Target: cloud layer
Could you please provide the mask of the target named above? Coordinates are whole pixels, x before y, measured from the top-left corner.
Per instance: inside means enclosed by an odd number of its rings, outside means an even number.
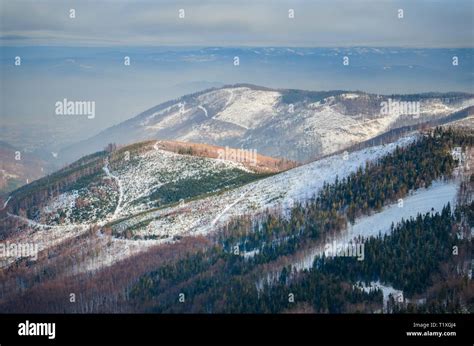
[[[399,1],[387,0],[283,0],[277,1],[233,0],[222,1],[210,0],[194,1],[190,0],[172,1],[167,0],[107,1],[22,0],[18,1],[1,0],[1,17],[0,44],[8,45],[128,46],[241,46],[330,47],[356,46],[425,47],[473,47],[474,2],[469,0],[440,1],[436,0]],[[288,18],[289,9],[294,9],[295,19]],[[70,8],[75,10],[76,18],[69,18]],[[184,9],[185,18],[179,19],[179,9]],[[398,17],[400,8],[403,10],[403,18]]]

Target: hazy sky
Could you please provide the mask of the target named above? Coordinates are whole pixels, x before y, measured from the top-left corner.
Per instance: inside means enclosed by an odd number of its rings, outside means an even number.
[[[403,1],[381,0],[293,0],[289,1],[277,0],[179,0],[94,1],[86,0],[77,1],[59,0],[1,0],[1,28],[0,45],[41,45],[106,46],[110,45],[233,46],[302,46],[321,47],[364,46],[419,47],[473,47],[474,13],[474,0],[411,0]],[[185,19],[178,19],[179,9],[185,9]],[[295,19],[288,19],[288,9],[294,9]],[[69,9],[75,9],[76,19],[69,18]],[[398,9],[403,9],[403,19],[398,18]]]
[[[250,83],[269,87],[317,90],[360,90],[377,93],[410,93],[430,91],[474,91],[474,0],[411,0],[403,1],[381,0],[264,0],[128,0],[0,0],[0,99],[1,133],[13,133],[6,125],[18,128],[29,126],[33,129],[59,129],[44,138],[54,142],[75,141],[92,135],[107,127],[128,119],[157,104],[192,92],[223,84]],[[97,115],[95,119],[59,117],[55,114],[55,102],[62,99],[96,101]],[[351,56],[350,66],[342,66],[343,55]],[[123,62],[124,56],[130,56],[132,63],[127,68]],[[234,56],[240,56],[240,67],[235,67],[233,63]],[[453,67],[452,56],[459,57],[459,66]],[[22,60],[21,66],[15,66],[14,61],[18,55]],[[70,9],[75,9],[75,18],[70,18]],[[289,18],[289,9],[294,10],[294,19]],[[180,9],[184,10],[184,19],[179,18]],[[403,10],[403,18],[398,18],[399,10]]]

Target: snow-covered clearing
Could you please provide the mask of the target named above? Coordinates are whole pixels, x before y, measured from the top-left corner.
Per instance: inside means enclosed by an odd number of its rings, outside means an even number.
[[[371,237],[375,237],[379,234],[384,235],[389,233],[391,228],[392,223],[396,224],[411,217],[415,217],[419,214],[425,214],[431,212],[441,212],[443,207],[449,203],[452,207],[456,205],[456,198],[459,187],[459,183],[455,181],[436,181],[429,188],[417,190],[403,200],[403,206],[399,207],[398,203],[392,204],[383,208],[383,210],[372,215],[363,217],[356,219],[354,225],[349,224],[347,230],[341,235],[333,239],[327,239],[328,243],[344,246],[360,236],[366,238]],[[315,257],[323,255],[324,250],[324,246],[322,245],[311,250],[307,250],[305,256],[293,265],[299,270],[308,269],[312,267]]]
[[[227,222],[229,218],[244,214],[257,214],[271,208],[288,208],[291,202],[302,202],[313,196],[323,186],[324,182],[331,183],[338,177],[342,178],[355,171],[367,161],[376,160],[393,151],[397,145],[405,146],[412,142],[416,136],[408,136],[394,143],[365,149],[350,153],[346,160],[343,155],[335,155],[243,186],[235,189],[197,200],[188,201],[185,207],[176,206],[138,215],[123,222],[124,226],[129,227],[148,221],[150,223],[138,228],[137,234],[150,235],[161,237],[191,234],[193,235],[209,233]],[[176,222],[178,213],[180,222]]]
[[[23,217],[11,214],[8,214],[9,216],[20,220],[30,226],[24,231],[15,233],[13,237],[7,239],[9,243],[22,244],[35,244],[38,248],[39,252],[51,248],[68,239],[78,236],[88,230],[87,226],[79,225],[55,226],[45,225]],[[12,264],[16,261],[16,258],[6,258],[1,261],[3,266],[8,266]]]
[[[219,120],[238,125],[247,129],[255,128],[272,117],[276,106],[281,96],[281,93],[272,91],[253,90],[248,88],[234,88],[232,92],[231,96],[225,106],[214,118]]]
[[[404,296],[403,291],[395,289],[391,286],[382,284],[382,283],[373,281],[368,286],[364,283],[360,283],[354,286],[366,292],[374,291],[378,289],[381,290],[383,297],[383,311],[384,313],[388,312],[387,306],[390,296],[398,303],[404,303]]]
[[[108,166],[108,162],[107,160],[103,168],[103,169],[107,176],[115,180],[118,186],[119,192],[119,197],[118,202],[113,214],[113,218],[117,217],[117,216],[120,212],[124,194],[122,183],[119,177],[111,173]]]

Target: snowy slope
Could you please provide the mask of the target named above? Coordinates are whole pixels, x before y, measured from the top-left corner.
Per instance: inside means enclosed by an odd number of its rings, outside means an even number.
[[[209,179],[213,179],[214,184],[207,189],[197,190],[199,194],[215,192],[222,188],[234,186],[242,176],[258,176],[246,168],[242,163],[217,159],[179,154],[159,149],[149,143],[146,149],[127,160],[123,159],[114,162],[112,167],[107,158],[104,163],[103,173],[97,176],[86,185],[79,188],[67,191],[52,199],[42,210],[37,219],[52,225],[63,224],[90,224],[97,223],[104,224],[128,215],[134,214],[171,203],[177,203],[182,198],[172,197],[181,191],[183,198],[193,197],[192,191],[185,191],[192,189],[185,184],[199,185]],[[167,194],[172,196],[165,199]]]
[[[271,208],[289,208],[295,202],[303,201],[313,196],[322,187],[324,182],[330,183],[334,181],[336,177],[342,178],[353,172],[367,161],[375,160],[394,150],[397,145],[404,146],[412,142],[416,136],[402,138],[397,142],[386,145],[373,147],[351,153],[345,160],[343,155],[336,155],[313,162],[276,175],[247,184],[241,187],[204,198],[187,202],[183,204],[146,213],[132,217],[114,226],[118,229],[134,228],[137,237],[157,237],[170,242],[174,237],[192,234],[205,234],[214,230],[232,217],[244,214],[257,214]]]
[[[162,150],[152,145],[135,155],[131,155],[130,160],[105,162],[101,173],[94,181],[78,190],[68,191],[53,199],[44,208],[38,220],[22,220],[27,224],[31,223],[33,230],[19,234],[22,238],[33,237],[46,246],[52,246],[77,234],[81,234],[94,224],[104,229],[110,229],[112,233],[105,236],[99,231],[100,240],[97,240],[95,256],[76,266],[78,271],[94,270],[163,243],[179,241],[180,237],[209,234],[227,223],[230,218],[244,214],[257,216],[268,209],[288,210],[294,202],[302,202],[313,196],[321,189],[324,183],[333,183],[336,177],[344,178],[369,161],[376,160],[394,151],[397,146],[407,146],[417,138],[417,133],[385,145],[376,146],[349,153],[334,155],[265,178],[251,177],[255,180],[245,184],[231,185],[232,180],[251,174],[242,164],[228,161],[184,155]],[[340,240],[345,241],[359,235],[367,236],[386,231],[392,222],[432,209],[438,210],[448,201],[453,201],[457,188],[453,183],[436,183],[428,189],[418,191],[404,200],[404,207],[392,206],[384,208],[382,212],[368,217],[357,219],[354,225],[349,227],[349,233]],[[207,180],[216,178],[221,187],[200,192],[191,198],[176,199],[160,203],[161,194],[151,198],[152,194],[165,187],[172,193],[192,181],[201,187]],[[78,224],[70,215],[75,215],[88,204],[83,201],[90,197],[93,201],[102,195],[103,210]],[[314,248],[299,264],[302,268],[310,264],[319,250]],[[50,215],[62,214],[60,221]],[[55,220],[45,226],[44,220]],[[35,229],[45,229],[36,233]],[[91,216],[86,212],[80,215]]]
[[[456,198],[459,188],[459,182],[453,181],[436,181],[430,187],[417,190],[403,200],[403,205],[393,204],[385,207],[379,212],[369,216],[361,217],[356,219],[354,225],[348,225],[348,229],[342,234],[334,239],[328,239],[328,243],[335,244],[337,246],[347,244],[360,236],[365,238],[388,234],[390,231],[392,222],[395,225],[403,220],[402,219],[406,220],[419,214],[425,214],[431,212],[441,212],[444,206],[449,203],[453,208],[456,204]],[[316,256],[321,256],[325,250],[323,246],[307,251],[306,255],[298,262],[293,265],[299,270],[311,268]]]
[[[71,147],[59,156],[66,157],[93,152],[102,148],[109,143],[126,144],[148,139],[167,139],[234,147],[238,148],[255,149],[262,154],[274,157],[282,157],[305,162],[334,152],[377,136],[394,127],[423,122],[445,116],[474,104],[474,97],[466,93],[455,96],[449,94],[394,96],[393,101],[405,99],[419,102],[420,115],[400,114],[393,110],[386,114],[382,110],[382,102],[392,101],[392,96],[386,96],[356,92],[333,91],[329,92],[313,92],[298,90],[279,90],[247,85],[236,85],[212,89],[189,95],[157,106],[125,122],[106,130],[94,137]]]
[[[81,263],[79,271],[89,271],[105,266],[160,244],[178,241],[179,237],[189,235],[209,234],[224,224],[232,217],[243,214],[258,214],[268,209],[275,208],[289,208],[294,202],[303,201],[310,197],[322,187],[324,182],[333,182],[337,174],[339,178],[346,176],[368,161],[377,159],[393,151],[397,145],[406,146],[415,139],[416,134],[399,140],[395,143],[366,149],[351,153],[346,161],[342,155],[336,155],[266,178],[229,190],[224,190],[206,197],[187,201],[171,206],[140,213],[112,223],[113,232],[114,236],[107,239],[107,246],[102,247],[96,258],[90,258],[87,263]],[[126,230],[132,230],[134,238],[127,240],[124,236]]]
[[[99,228],[126,216],[169,205],[181,205],[184,200],[239,186],[247,182],[257,179],[261,176],[249,170],[243,163],[213,158],[184,155],[159,149],[154,142],[145,142],[126,147],[99,162],[102,166],[98,173],[92,173],[67,186],[63,183],[63,192],[54,197],[46,197],[44,204],[35,215],[33,219],[7,212],[6,217],[17,222],[19,226],[7,240],[13,243],[33,242],[39,246],[40,251],[50,249],[71,238],[80,236],[92,228]],[[96,245],[96,252],[100,260],[91,257],[89,263],[80,266],[89,270],[100,264],[112,263],[124,257],[162,242],[162,240],[120,239],[113,237],[107,240],[103,247]],[[13,259],[8,259],[4,265],[13,264]],[[129,153],[129,158],[125,159],[124,153]]]

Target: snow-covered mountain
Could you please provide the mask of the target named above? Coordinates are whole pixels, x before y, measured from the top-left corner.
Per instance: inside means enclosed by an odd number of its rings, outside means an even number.
[[[219,158],[196,156],[162,149],[170,143],[153,141],[139,143],[108,152],[102,152],[86,157],[53,175],[41,179],[14,192],[5,210],[7,232],[0,233],[1,238],[10,242],[38,244],[43,253],[85,253],[81,260],[65,270],[70,274],[98,269],[147,250],[155,246],[178,243],[184,238],[211,235],[237,216],[246,215],[254,219],[271,209],[286,213],[294,203],[303,203],[320,191],[324,184],[331,184],[338,178],[346,177],[370,161],[375,161],[394,151],[398,147],[406,147],[415,140],[419,134],[413,133],[394,142],[329,156],[316,161],[274,174],[255,173],[242,163]],[[368,219],[358,219],[353,228],[367,235],[380,231],[381,222],[372,222]],[[394,212],[396,207],[390,207],[374,218],[384,219],[384,224],[388,224],[408,215]],[[429,211],[435,206],[430,199],[414,200],[413,206],[403,210],[412,214],[420,206]],[[457,188],[451,188],[444,196],[436,189],[439,207],[453,200]]]
[[[197,145],[185,147],[182,143],[147,141],[87,156],[57,172],[13,191],[0,211],[6,222],[0,233],[0,239],[9,239],[19,242],[33,242],[39,245],[42,250],[48,249],[73,237],[78,237],[92,228],[101,227],[118,222],[122,219],[176,205],[180,206],[194,199],[219,194],[225,191],[265,177],[279,170],[280,161],[259,155],[255,158],[261,161],[253,166],[253,162],[242,162],[230,156],[222,158],[214,157],[211,149],[224,151],[228,149]],[[143,243],[131,241],[132,246],[142,249],[163,239],[170,240],[166,235],[153,235],[147,238],[151,242]],[[127,234],[119,234],[136,240],[135,229],[130,227]],[[126,241],[121,239],[117,244],[131,245]]]
[[[60,156],[70,160],[101,149],[109,143],[126,144],[149,139],[167,139],[249,149],[255,149],[262,154],[274,157],[283,157],[300,161],[305,161],[329,154],[375,137],[391,129],[409,124],[422,123],[441,118],[470,106],[474,105],[474,95],[457,93],[439,94],[395,95],[389,96],[343,91],[317,92],[298,90],[279,90],[241,84],[210,89],[161,104],[148,110],[129,120],[108,129],[89,139],[65,149]],[[409,114],[401,109],[389,109],[399,101],[417,104],[417,114]]]
[[[184,236],[212,233],[233,217],[244,214],[255,216],[269,209],[289,208],[294,202],[302,202],[316,193],[325,184],[346,176],[368,161],[375,160],[391,152],[398,146],[405,146],[414,140],[415,136],[408,136],[390,144],[372,147],[346,154],[332,156],[276,174],[258,174],[250,170],[242,163],[215,158],[191,156],[161,149],[160,142],[153,141],[140,143],[125,147],[110,153],[104,152],[84,158],[52,176],[41,179],[14,192],[6,208],[8,227],[16,229],[1,236],[11,241],[36,242],[44,251],[86,234],[89,229],[107,230],[109,240],[106,245],[96,245],[97,255],[81,266],[81,270],[89,270],[112,263],[153,246],[174,241]]]
[[[171,144],[158,141],[147,141],[138,143],[108,152],[100,152],[80,160],[54,174],[36,181],[13,192],[5,209],[14,214],[26,216],[35,222],[52,226],[63,225],[106,223],[124,216],[160,207],[198,196],[217,192],[223,189],[235,187],[275,172],[276,168],[271,171],[264,170],[262,165],[252,165],[252,162],[240,162],[229,157],[223,158],[206,156],[205,152],[190,155],[191,149],[178,149],[181,153],[163,149]],[[278,163],[270,158],[259,156],[263,162]]]
[[[213,231],[233,217],[241,215],[257,215],[269,209],[290,209],[294,203],[301,203],[310,198],[320,190],[324,183],[333,183],[337,176],[340,179],[347,176],[369,161],[374,161],[393,151],[398,146],[403,147],[412,142],[417,136],[408,136],[390,144],[372,147],[350,153],[334,155],[316,161],[239,187],[201,198],[190,200],[184,203],[129,216],[114,224],[113,228],[119,232],[131,228],[135,229],[137,239],[145,239],[151,235],[162,237],[167,234],[168,237],[201,234],[205,234]]]

